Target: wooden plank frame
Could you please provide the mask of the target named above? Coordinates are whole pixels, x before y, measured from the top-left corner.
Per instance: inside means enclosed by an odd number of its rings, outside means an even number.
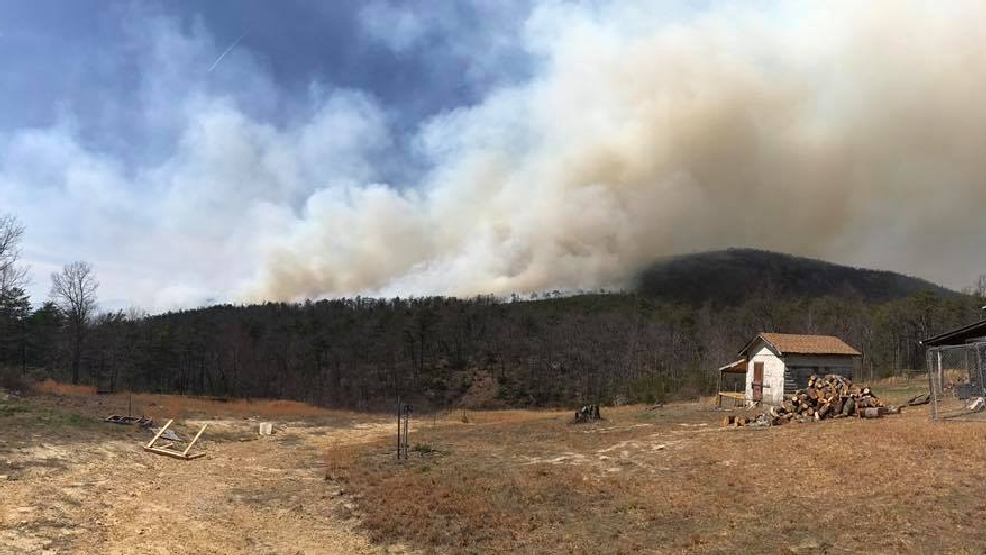
[[[745,392],[731,391],[723,391],[724,378],[726,374],[741,374],[746,375],[748,372],[747,368],[748,362],[746,359],[740,359],[726,366],[720,368],[717,386],[716,407],[722,407],[723,399],[730,399],[734,400],[734,405],[736,405],[735,401],[745,401],[746,397]]]
[[[209,424],[205,423],[185,449],[184,451],[179,451],[163,447],[155,447],[154,444],[173,422],[173,420],[169,420],[156,434],[149,443],[143,446],[143,450],[183,460],[191,460],[206,456],[205,453],[199,453],[189,454],[190,450],[198,440]]]

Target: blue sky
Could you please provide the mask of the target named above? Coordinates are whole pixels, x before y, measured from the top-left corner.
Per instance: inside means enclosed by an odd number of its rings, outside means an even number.
[[[157,311],[218,302],[352,295],[522,293],[543,289],[621,287],[639,266],[659,256],[712,248],[755,246],[911,273],[959,288],[983,271],[979,207],[986,199],[982,184],[983,63],[977,55],[985,9],[977,2],[956,1],[945,10],[920,0],[866,4],[745,2],[561,0],[428,2],[367,1],[0,1],[0,213],[13,213],[28,227],[23,246],[35,304],[47,297],[50,271],[79,258],[95,265],[104,309],[137,305]]]
[[[290,0],[275,3],[253,0],[138,2],[120,0],[65,2],[55,0],[29,1],[3,1],[0,23],[0,66],[5,101],[0,109],[0,130],[53,126],[70,117],[83,141],[101,149],[111,149],[123,158],[153,157],[168,140],[144,121],[140,103],[158,68],[153,49],[181,48],[188,67],[171,68],[174,88],[185,84],[183,78],[215,95],[233,95],[249,115],[280,125],[286,124],[311,95],[313,87],[359,89],[381,104],[398,127],[412,128],[430,115],[480,100],[485,91],[503,82],[523,79],[529,74],[527,53],[512,43],[531,6],[523,2],[435,4],[418,16],[413,4],[351,1],[325,2]],[[206,71],[225,48],[242,36],[236,46],[212,72]],[[246,84],[241,80],[242,67],[225,71],[223,65],[247,65],[254,73]],[[154,44],[171,40],[193,44]]]

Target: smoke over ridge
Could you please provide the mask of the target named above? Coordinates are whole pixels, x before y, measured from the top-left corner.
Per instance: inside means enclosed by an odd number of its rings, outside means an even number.
[[[265,58],[263,53],[291,52],[291,39],[257,25],[232,50],[227,48],[242,28],[217,37],[207,27],[159,14],[130,16],[118,49],[71,60],[79,75],[120,76],[120,91],[102,89],[103,78],[79,104],[65,103],[48,126],[8,129],[0,121],[0,213],[13,212],[27,227],[23,252],[35,276],[32,295],[44,298],[47,273],[77,258],[93,262],[108,307],[135,303],[154,311],[220,301],[286,300],[341,295],[508,294],[541,290],[622,286],[655,256],[736,246],[757,247],[912,274],[953,287],[969,284],[986,269],[986,33],[986,4],[977,1],[769,2],[712,3],[635,1],[460,3],[453,9],[373,0],[358,9],[355,51],[378,49],[386,60],[414,60],[423,69],[455,59],[463,75],[447,89],[422,87],[440,107],[411,98],[403,105],[370,86],[349,85],[301,68],[294,86],[273,68],[291,61]],[[465,5],[479,10],[473,19],[455,19]]]
[[[432,166],[421,184],[355,185],[322,189],[306,199],[302,216],[268,246],[269,262],[254,295],[278,299],[360,293],[497,293],[620,285],[654,256],[744,244],[905,271],[953,284],[979,272],[986,224],[980,214],[986,202],[986,44],[982,3],[875,2],[863,4],[791,4],[778,14],[735,5],[672,24],[657,24],[648,4],[622,3],[591,9],[547,2],[525,24],[525,47],[537,58],[535,76],[524,84],[495,91],[477,105],[434,118],[421,129],[415,141]]]

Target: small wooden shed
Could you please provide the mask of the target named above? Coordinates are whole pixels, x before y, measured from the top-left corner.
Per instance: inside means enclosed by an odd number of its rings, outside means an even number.
[[[769,333],[764,332],[755,337],[738,353],[746,363],[746,386],[744,394],[746,401],[775,405],[782,405],[784,396],[792,394],[798,389],[806,387],[809,376],[835,374],[852,379],[857,360],[863,355],[836,336]]]

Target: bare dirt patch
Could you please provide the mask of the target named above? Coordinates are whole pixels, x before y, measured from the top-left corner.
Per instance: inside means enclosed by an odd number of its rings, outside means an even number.
[[[178,421],[174,427],[183,437],[207,421],[210,426],[195,449],[201,448],[208,456],[194,461],[180,461],[145,452],[139,446],[151,438],[143,429],[100,422],[105,415],[118,410],[121,398],[70,393],[0,400],[0,527],[0,551],[13,554],[62,553],[124,554],[135,553],[297,554],[386,553],[390,544],[374,544],[357,529],[350,502],[338,488],[325,481],[324,450],[379,437],[384,423],[372,417],[359,417],[364,421],[354,425],[355,415],[273,402],[209,403],[205,400],[175,400],[162,396],[141,396],[141,402],[158,421],[169,407],[185,408],[180,413],[198,415]],[[243,416],[252,413],[269,420],[276,414],[290,414],[291,418],[276,420],[276,435],[262,438],[257,434],[257,421]]]

